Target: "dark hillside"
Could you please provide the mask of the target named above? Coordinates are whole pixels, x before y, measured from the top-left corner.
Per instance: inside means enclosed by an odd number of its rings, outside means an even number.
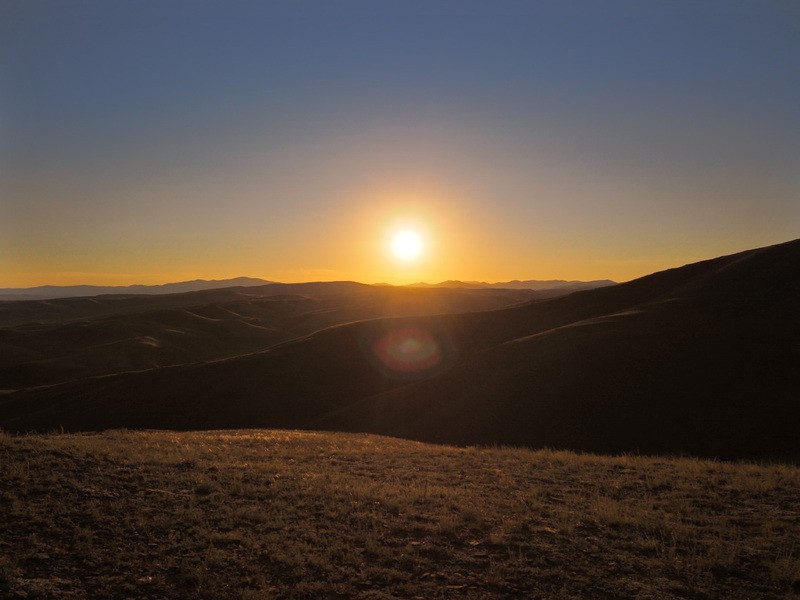
[[[800,454],[797,432],[800,416],[797,392],[800,388],[800,318],[796,309],[800,304],[800,244],[796,242],[659,273],[618,287],[571,295],[554,304],[606,305],[610,314],[510,340],[490,348],[438,377],[368,399],[321,420],[318,425],[339,429],[373,431],[427,440],[466,443],[501,443],[574,448],[599,452],[681,452],[722,457]],[[627,310],[612,312],[612,306],[625,295],[633,299]]]
[[[799,290],[800,240],[659,272],[627,283],[491,311],[364,321],[328,328],[263,351],[223,360],[85,380],[9,394],[0,399],[0,426],[10,429],[141,427],[190,429],[251,426],[304,427],[385,433],[437,442],[518,444],[607,452],[680,452],[729,458],[800,455],[797,435],[800,344]]]
[[[73,309],[87,312],[82,318],[55,322],[32,322],[0,328],[0,389],[18,389],[52,384],[91,377],[213,360],[255,352],[336,324],[373,318],[485,310],[513,305],[534,297],[535,292],[511,290],[418,290],[333,283],[295,285],[290,288],[307,294],[273,294],[275,287],[223,290],[159,297],[118,298],[106,297],[15,304],[18,315],[38,316],[45,321],[58,313],[62,318]],[[123,311],[118,315],[104,316],[108,310]],[[97,316],[89,318],[92,307],[97,307]]]
[[[0,326],[10,326],[28,323],[55,323],[119,315],[127,315],[150,311],[190,307],[222,302],[239,301],[252,298],[286,294],[315,296],[324,295],[354,293],[368,290],[371,286],[353,282],[320,282],[299,284],[272,284],[250,287],[235,287],[167,294],[149,295],[121,294],[25,301],[0,301]]]

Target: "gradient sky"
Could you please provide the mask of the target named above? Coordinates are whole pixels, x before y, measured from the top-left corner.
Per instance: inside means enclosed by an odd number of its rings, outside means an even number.
[[[349,1],[0,0],[0,287],[82,283],[120,285],[248,275],[283,281],[351,279],[366,282],[538,279],[629,279],[671,266],[799,237],[800,225],[800,3],[761,0],[589,2]],[[417,228],[427,246],[420,260],[404,264],[388,251],[391,232],[403,227]]]

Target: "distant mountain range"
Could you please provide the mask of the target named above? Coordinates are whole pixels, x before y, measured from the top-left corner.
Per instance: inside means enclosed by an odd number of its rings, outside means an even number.
[[[483,282],[450,280],[434,284],[422,282],[410,284],[405,287],[442,288],[463,288],[480,289],[484,288],[507,289],[527,289],[536,291],[549,290],[557,290],[561,292],[568,292],[616,285],[616,281],[606,280],[580,281],[550,280],[516,280],[505,282],[489,283]]]
[[[246,287],[268,284],[273,282],[257,278],[243,277],[221,280],[207,280],[199,279],[190,281],[153,285],[107,286],[82,285],[70,286],[56,286],[48,285],[26,288],[0,288],[0,300],[32,300],[56,298],[84,297],[111,294],[126,294],[145,295],[179,293],[242,286]]]
[[[224,280],[206,280],[202,279],[157,285],[97,286],[92,285],[58,286],[47,285],[27,288],[0,288],[0,300],[38,300],[60,298],[85,297],[113,294],[138,295],[148,295],[181,293],[232,287],[251,287],[277,283],[263,279],[247,277],[238,277]],[[548,290],[548,296],[556,295],[579,290],[614,285],[615,281],[607,280],[585,281],[543,280],[512,281],[503,283],[467,282],[451,280],[435,284],[421,282],[408,285],[403,287],[434,288],[513,289],[543,291]],[[389,284],[377,284],[386,288]]]
[[[601,453],[683,453],[729,459],[782,457],[800,461],[800,368],[800,239],[663,271],[625,283],[542,299],[540,291],[504,289],[379,287],[351,283],[281,284],[146,297],[125,296],[0,303],[0,397],[0,428],[8,431],[85,430],[116,428],[209,429],[271,427],[367,432],[434,442],[564,448]]]

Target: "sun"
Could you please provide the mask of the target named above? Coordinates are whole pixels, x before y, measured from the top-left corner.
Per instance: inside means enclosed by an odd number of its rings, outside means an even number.
[[[393,252],[396,257],[402,260],[409,261],[416,259],[421,255],[423,248],[423,242],[421,236],[416,232],[412,230],[402,230],[396,234],[393,238],[391,246]]]

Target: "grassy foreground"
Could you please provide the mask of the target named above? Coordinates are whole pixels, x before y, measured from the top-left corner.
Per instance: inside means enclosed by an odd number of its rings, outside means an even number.
[[[602,457],[564,452],[434,446],[377,436],[264,430],[184,433],[111,431],[103,434],[14,436],[0,434],[0,597],[21,598],[519,598],[800,598],[800,468],[643,457]]]

